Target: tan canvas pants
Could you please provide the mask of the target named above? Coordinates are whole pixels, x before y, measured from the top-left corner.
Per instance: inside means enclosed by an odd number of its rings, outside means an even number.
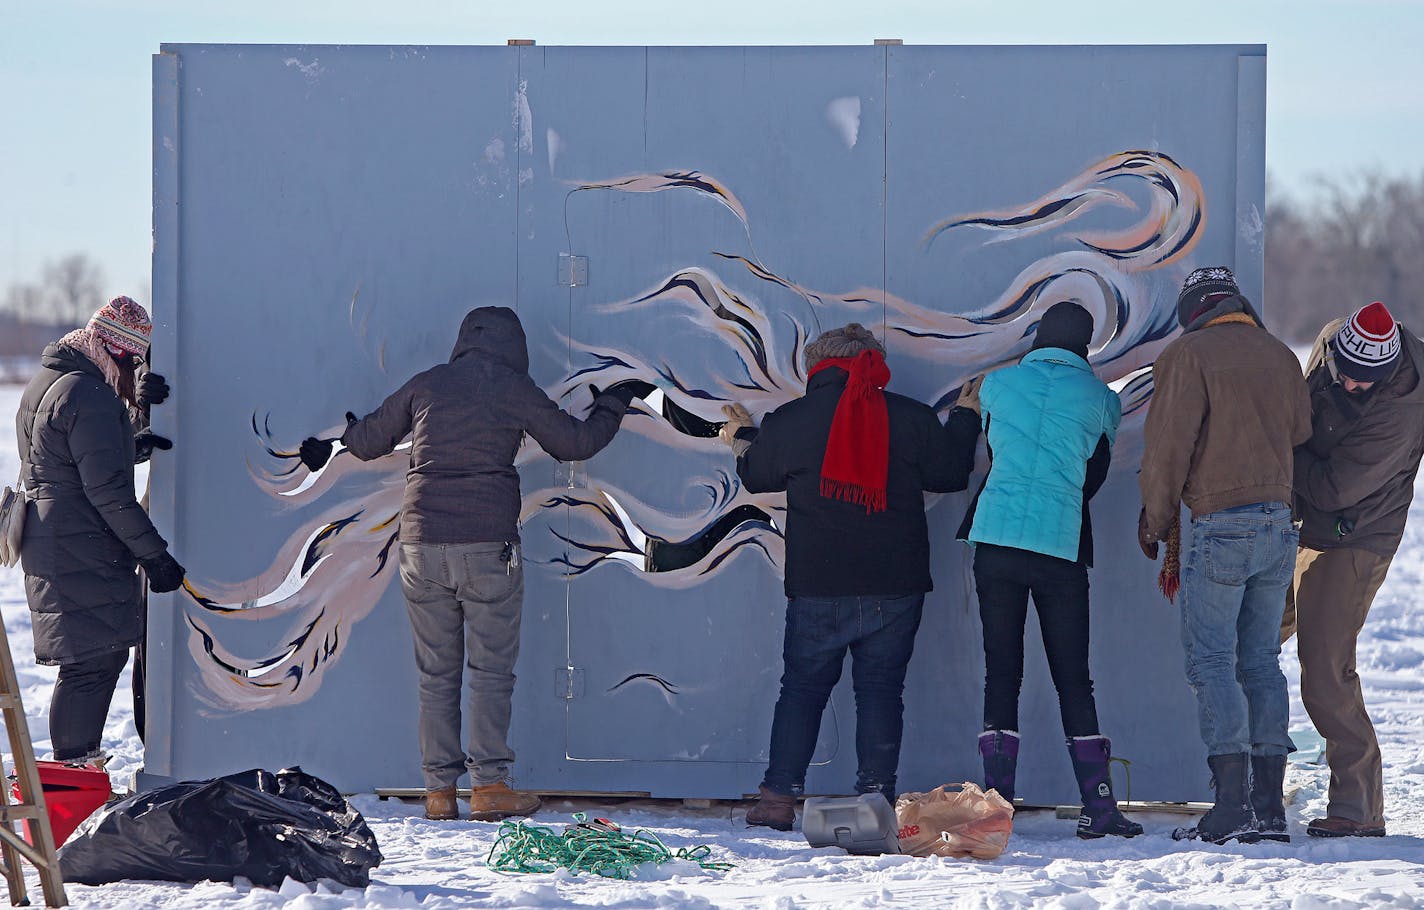
[[[1383,826],[1382,760],[1375,733],[1364,703],[1356,668],[1356,641],[1374,599],[1387,574],[1392,558],[1350,547],[1320,551],[1302,547],[1298,551],[1294,583],[1282,624],[1282,642],[1297,633],[1300,665],[1302,700],[1313,724],[1326,741],[1326,758],[1331,772],[1327,814],[1364,824]]]

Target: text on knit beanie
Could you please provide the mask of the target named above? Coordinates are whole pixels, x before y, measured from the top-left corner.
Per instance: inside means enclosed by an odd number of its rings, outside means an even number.
[[[1332,339],[1337,370],[1358,382],[1372,382],[1386,379],[1392,374],[1401,349],[1399,326],[1383,303],[1376,301],[1356,311],[1340,328]]]

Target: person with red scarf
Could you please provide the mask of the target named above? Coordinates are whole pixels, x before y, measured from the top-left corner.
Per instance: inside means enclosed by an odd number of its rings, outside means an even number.
[[[855,323],[823,333],[804,349],[808,378],[805,395],[765,415],[759,430],[740,404],[723,408],[729,420],[719,435],[736,451],[738,475],[747,491],[787,493],[785,591],[788,599],[783,651],[784,671],[772,727],[769,765],[747,823],[790,830],[825,706],[850,650],[856,706],[857,793],[882,793],[893,806],[903,723],[903,687],[926,592],[932,589],[923,493],[965,490],[972,465],[972,445],[953,444],[949,434],[978,434],[978,417],[967,409],[954,409],[943,426],[930,406],[884,390],[891,378],[883,346],[867,328]]]

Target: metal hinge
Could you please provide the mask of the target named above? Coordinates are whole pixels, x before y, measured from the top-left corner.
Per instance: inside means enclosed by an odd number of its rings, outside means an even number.
[[[586,486],[579,469],[583,462],[574,462],[564,462],[556,463],[554,470],[554,476],[556,484],[561,485],[568,489],[582,488]]]
[[[575,667],[568,666],[555,668],[555,690],[556,696],[569,700],[582,696],[584,692],[584,669]]]
[[[558,284],[562,287],[576,287],[588,285],[588,257],[569,253],[560,253],[558,257]]]

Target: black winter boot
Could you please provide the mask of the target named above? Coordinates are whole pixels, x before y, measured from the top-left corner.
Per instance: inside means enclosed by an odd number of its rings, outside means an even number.
[[[1109,835],[1127,837],[1133,837],[1143,833],[1142,826],[1125,818],[1119,809],[1112,791],[1109,769],[1111,745],[1109,740],[1104,736],[1072,737],[1067,743],[1083,802],[1082,813],[1078,821],[1077,836],[1084,839],[1096,839]]]
[[[1257,829],[1263,839],[1285,842],[1290,841],[1284,805],[1283,783],[1286,755],[1251,755],[1251,803],[1257,819]]]
[[[1253,843],[1260,840],[1249,791],[1249,756],[1246,752],[1208,756],[1208,763],[1212,771],[1216,798],[1213,806],[1193,828],[1177,828],[1172,837],[1177,840],[1198,839],[1218,844],[1236,840],[1242,843]]]
[[[893,809],[896,802],[897,796],[896,781],[893,776],[888,780],[881,779],[877,773],[862,771],[858,773],[855,791],[858,795],[870,793],[881,793]]]

